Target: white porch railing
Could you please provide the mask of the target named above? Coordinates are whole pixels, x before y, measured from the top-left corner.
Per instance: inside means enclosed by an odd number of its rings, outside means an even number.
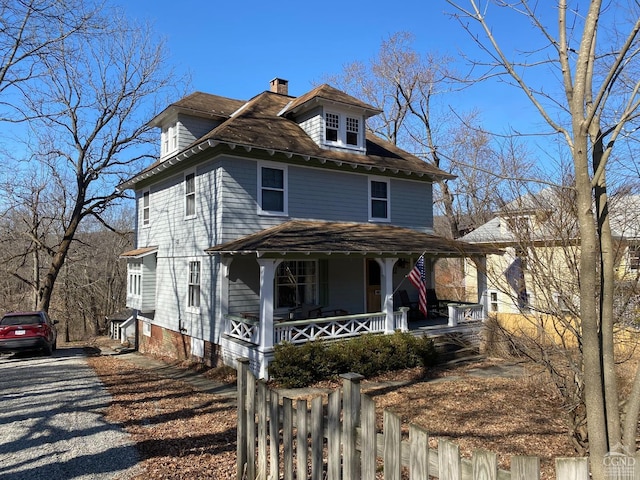
[[[385,331],[386,314],[382,312],[332,317],[325,317],[292,321],[281,321],[274,324],[274,345],[285,341],[298,344],[318,339],[330,340],[350,337],[365,333],[381,333]],[[227,315],[225,333],[229,337],[260,346],[259,329],[259,320],[232,315]],[[403,321],[403,311],[393,312],[395,329],[406,329],[406,316]]]
[[[456,326],[460,324],[472,322],[479,322],[484,320],[484,306],[481,304],[455,303],[448,303],[448,326]]]
[[[364,314],[291,321],[282,322],[274,325],[274,344],[285,342],[297,344],[319,339],[330,340],[350,337],[365,333],[380,333],[385,331],[386,314],[382,313]],[[394,324],[399,325],[401,312],[394,312]]]
[[[408,307],[401,307],[400,311],[392,312],[392,325],[387,325],[386,313],[381,312],[300,320],[287,320],[273,323],[273,346],[286,341],[295,344],[300,344],[315,340],[331,340],[352,337],[367,333],[389,333],[395,330],[408,331],[407,316]],[[248,357],[253,370],[261,378],[268,378],[268,362],[273,359],[273,348],[262,344],[265,340],[260,337],[260,321],[254,317],[226,315],[224,334],[221,344],[223,357],[226,363],[233,365],[237,358]],[[448,327],[483,320],[483,304],[470,304],[450,303],[448,307],[449,315]]]
[[[259,343],[259,321],[254,319],[231,315],[226,315],[226,321],[225,334],[230,337],[246,342],[258,345]]]

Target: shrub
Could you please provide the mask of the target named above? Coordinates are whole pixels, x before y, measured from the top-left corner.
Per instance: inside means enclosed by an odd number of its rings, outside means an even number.
[[[338,375],[349,372],[356,372],[368,378],[381,373],[420,366],[426,369],[436,363],[437,355],[433,341],[426,336],[416,337],[408,333],[397,332],[391,335],[367,334],[352,339],[333,342],[309,342],[298,346],[286,342],[275,347],[275,356],[269,367],[270,378],[278,384],[286,388],[297,388],[309,385],[318,381],[337,378]]]

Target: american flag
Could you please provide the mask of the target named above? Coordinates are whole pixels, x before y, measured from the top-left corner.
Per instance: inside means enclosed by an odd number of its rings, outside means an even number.
[[[425,274],[424,259],[421,255],[414,267],[408,275],[408,277],[412,284],[418,289],[419,295],[419,308],[425,317],[427,317],[426,283],[425,278]]]

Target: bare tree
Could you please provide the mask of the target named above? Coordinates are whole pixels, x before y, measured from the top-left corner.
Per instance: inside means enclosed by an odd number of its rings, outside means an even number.
[[[484,64],[488,76],[504,78],[522,91],[550,128],[561,137],[572,158],[575,183],[576,212],[580,243],[579,267],[581,376],[577,381],[583,382],[593,479],[604,478],[603,456],[620,442],[635,452],[640,398],[640,368],[625,414],[621,412],[614,357],[614,318],[613,314],[615,247],[610,229],[608,179],[617,145],[634,136],[640,102],[637,70],[638,36],[640,29],[640,12],[637,2],[613,2],[605,5],[599,0],[569,6],[565,0],[559,0],[553,8],[526,1],[507,2],[499,0],[482,5],[475,0],[462,4],[448,0],[463,28],[467,29],[488,60]],[[505,52],[497,31],[491,27],[491,13],[494,8],[510,9],[514,18],[520,15],[540,34],[536,45],[530,37],[522,52]],[[533,83],[532,68],[543,70],[543,83]],[[547,25],[548,9],[553,9],[556,21],[553,29]],[[514,39],[509,37],[509,45],[514,45]]]
[[[29,129],[24,142],[31,162],[39,165],[36,183],[55,206],[45,217],[53,233],[39,239],[35,230],[43,218],[42,210],[47,203],[34,199],[31,204],[34,214],[25,233],[31,232],[31,240],[25,251],[15,253],[23,258],[27,250],[41,256],[31,262],[34,274],[21,279],[37,291],[36,308],[49,310],[53,289],[82,224],[90,219],[110,228],[104,216],[109,209],[117,205],[126,197],[114,187],[140,168],[143,160],[151,157],[156,148],[157,140],[144,120],[158,112],[157,106],[166,104],[164,96],[179,81],[166,67],[163,43],[154,36],[150,26],[134,24],[112,9],[93,10],[90,15],[84,13],[91,2],[68,2],[24,0],[15,3],[27,13],[6,17],[11,27],[0,33],[0,41],[8,45],[14,42],[16,51],[25,52],[20,63],[14,60],[6,70],[6,82],[20,87],[2,99],[19,111]],[[28,184],[32,176],[18,167],[8,185]],[[38,15],[40,23],[48,19],[53,24],[37,38],[32,18]],[[18,23],[22,20],[28,27],[23,35]],[[27,80],[24,74],[34,72],[36,68],[38,75]],[[64,10],[64,6],[75,7],[75,12]],[[62,13],[55,17],[56,8],[63,8]],[[7,162],[16,160],[5,156]]]
[[[412,47],[413,36],[406,32],[398,32],[383,42],[377,55],[369,63],[355,62],[346,66],[340,75],[327,76],[326,80],[380,108],[384,113],[369,120],[368,126],[373,132],[402,147],[463,180],[452,183],[445,179],[437,182],[435,205],[446,215],[449,237],[454,238],[461,236],[468,228],[482,224],[496,207],[495,194],[499,189],[499,179],[506,173],[496,170],[496,153],[493,137],[481,128],[480,114],[474,111],[454,112],[447,102],[448,96],[453,95],[466,86],[450,68],[454,61],[448,56],[432,52],[421,56]],[[529,168],[522,158],[509,157],[511,161],[502,164],[512,166],[515,159],[521,172]]]
[[[47,56],[59,48],[61,43],[74,36],[99,27],[94,21],[98,10],[96,6],[83,0],[67,0],[63,2],[54,0],[0,0],[0,104],[7,108],[3,115],[3,120],[24,120],[23,115],[16,115],[20,110],[20,105],[15,102],[15,97],[9,98],[13,90],[19,90],[25,84],[34,81],[44,73],[40,59]]]

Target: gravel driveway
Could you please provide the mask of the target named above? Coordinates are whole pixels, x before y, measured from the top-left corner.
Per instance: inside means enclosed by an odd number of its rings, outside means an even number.
[[[0,355],[0,477],[4,480],[16,480],[127,479],[137,472],[138,455],[133,443],[123,429],[104,420],[103,413],[109,403],[110,396],[87,363],[82,348],[59,348],[51,358],[37,354]]]

